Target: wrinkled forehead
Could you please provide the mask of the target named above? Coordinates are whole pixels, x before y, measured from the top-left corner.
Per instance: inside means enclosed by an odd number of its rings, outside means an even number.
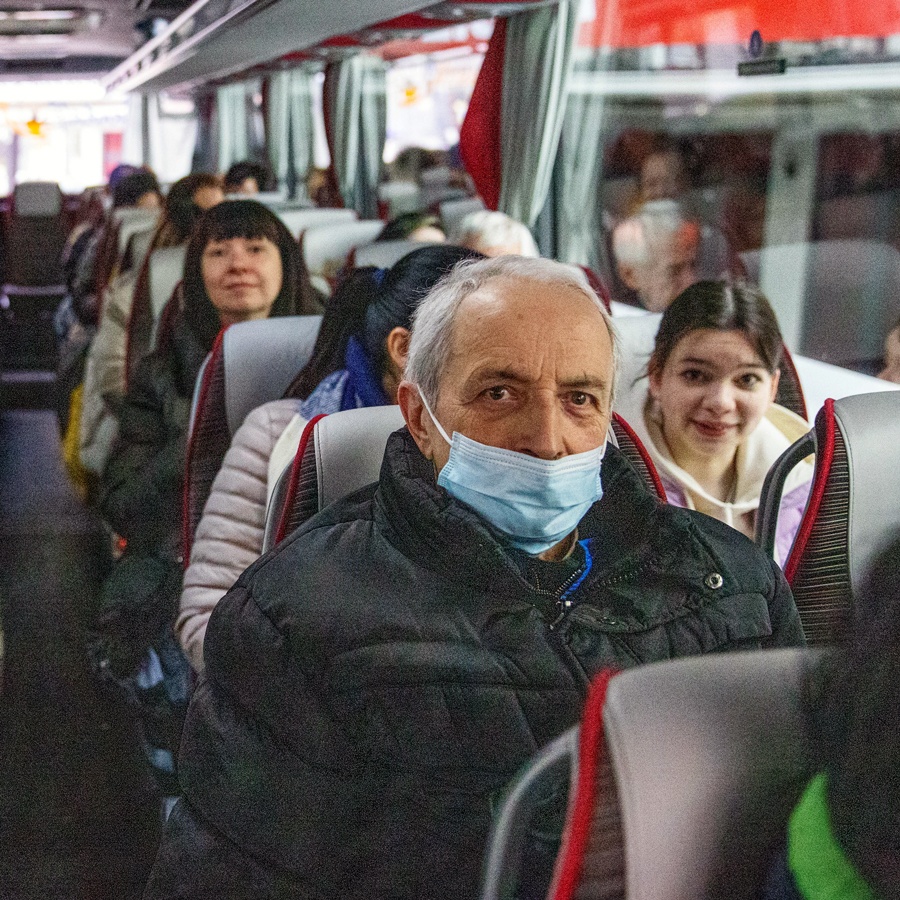
[[[498,277],[490,279],[460,302],[453,322],[450,357],[466,367],[486,355],[502,355],[527,367],[535,358],[559,360],[560,364],[571,361],[574,366],[586,362],[610,378],[612,366],[612,336],[604,316],[595,303],[578,288],[568,283],[519,278]]]

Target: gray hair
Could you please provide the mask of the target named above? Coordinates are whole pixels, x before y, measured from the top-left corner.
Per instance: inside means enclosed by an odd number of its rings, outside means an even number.
[[[689,221],[678,201],[665,199],[646,202],[637,213],[621,223],[614,229],[612,239],[613,252],[617,263],[629,265],[644,265],[650,260],[657,248],[672,240]]]
[[[519,248],[519,255],[529,257],[539,257],[539,250],[529,229],[522,223],[499,211],[481,210],[467,214],[449,236],[449,242],[481,252],[500,247],[515,245]]]
[[[429,403],[436,404],[440,383],[452,351],[454,324],[459,307],[464,300],[494,278],[513,278],[539,282],[555,288],[569,288],[580,292],[597,307],[607,327],[612,344],[613,370],[610,402],[614,396],[619,365],[619,341],[609,313],[579,268],[548,259],[511,256],[461,261],[434,287],[420,304],[414,315],[404,379],[417,384]]]

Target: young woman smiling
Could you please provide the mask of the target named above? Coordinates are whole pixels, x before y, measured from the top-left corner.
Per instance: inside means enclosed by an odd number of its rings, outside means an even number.
[[[701,511],[752,537],[763,481],[770,467],[786,448],[810,429],[807,423],[794,413],[773,403],[778,386],[782,340],[776,317],[764,296],[750,284],[703,280],[684,290],[664,313],[649,363],[641,419],[635,424],[647,444],[665,486],[669,502]],[[808,495],[813,466],[804,462],[789,476],[780,513],[776,547],[776,559],[783,564],[795,536]]]

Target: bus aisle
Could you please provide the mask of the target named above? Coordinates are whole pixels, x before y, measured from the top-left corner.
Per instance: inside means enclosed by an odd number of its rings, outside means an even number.
[[[104,569],[105,535],[98,520],[81,505],[65,477],[60,456],[57,422],[41,378],[10,385],[6,375],[0,413],[0,595],[6,643],[3,691],[0,701],[0,895],[7,900],[39,898],[84,898],[88,900],[139,897],[158,841],[157,800],[119,708],[99,695],[90,677],[84,650],[83,617],[96,596]]]

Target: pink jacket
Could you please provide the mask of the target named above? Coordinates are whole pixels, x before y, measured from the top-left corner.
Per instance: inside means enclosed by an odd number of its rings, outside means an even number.
[[[287,425],[297,412],[301,400],[278,400],[263,405],[252,411],[235,434],[220,470],[215,479],[194,539],[189,565],[185,574],[176,631],[181,645],[196,672],[203,672],[203,645],[207,624],[213,609],[243,571],[261,555],[266,511],[269,462],[273,448]]]

